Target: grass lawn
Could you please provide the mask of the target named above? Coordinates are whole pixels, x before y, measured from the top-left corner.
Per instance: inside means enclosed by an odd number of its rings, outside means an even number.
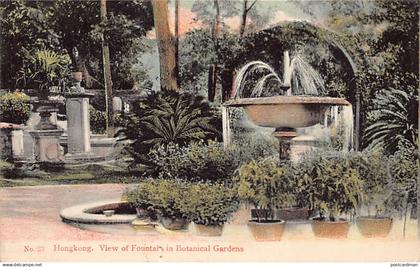
[[[30,186],[43,185],[72,184],[91,184],[114,183],[134,183],[138,182],[141,175],[139,171],[135,172],[111,163],[89,163],[69,165],[65,165],[61,168],[52,170],[40,169],[28,170],[30,169],[14,169],[13,164],[11,164],[0,160],[0,187]]]

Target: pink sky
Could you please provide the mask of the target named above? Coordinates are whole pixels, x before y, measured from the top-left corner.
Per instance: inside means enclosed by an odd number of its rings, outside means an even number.
[[[197,29],[208,27],[208,25],[204,25],[196,19],[196,14],[190,10],[182,7],[179,8],[180,13],[179,26],[180,36],[184,35],[188,32],[192,30]],[[267,26],[274,25],[286,21],[295,21],[300,19],[298,19],[290,16],[286,14],[282,11],[277,11],[274,17]],[[241,20],[239,16],[234,17],[230,18],[224,20],[225,23],[230,26],[231,29],[236,32],[239,31],[240,24]],[[174,14],[174,9],[170,7],[169,12],[169,26],[173,34],[175,29]],[[155,33],[153,29],[148,35],[149,38],[155,38]]]

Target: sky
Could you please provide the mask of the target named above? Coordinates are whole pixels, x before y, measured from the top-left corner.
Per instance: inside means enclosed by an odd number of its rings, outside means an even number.
[[[258,0],[259,9],[263,11],[271,9],[275,11],[273,18],[267,26],[279,23],[285,21],[308,20],[308,16],[305,14],[289,0]],[[180,35],[184,35],[187,32],[194,29],[207,27],[197,20],[197,16],[191,9],[195,1],[196,0],[180,0],[180,16],[179,25]],[[234,31],[239,31],[240,17],[236,16],[225,20],[225,23],[229,25]],[[170,25],[170,29],[174,32],[174,16],[175,10],[174,5],[175,1],[171,0],[169,5]],[[149,35],[152,39],[154,36],[154,30]],[[242,2],[241,0],[237,0],[238,2]],[[211,1],[213,0],[206,0]]]

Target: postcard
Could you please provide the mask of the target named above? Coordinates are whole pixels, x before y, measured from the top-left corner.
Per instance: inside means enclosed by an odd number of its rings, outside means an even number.
[[[0,261],[15,267],[20,263],[77,262],[237,262],[388,263],[392,266],[417,266],[420,259],[420,205],[418,136],[419,34],[419,2],[414,0],[318,0],[103,0],[81,1],[12,0],[0,2]]]

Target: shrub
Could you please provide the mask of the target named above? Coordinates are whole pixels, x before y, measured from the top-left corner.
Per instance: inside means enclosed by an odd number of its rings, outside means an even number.
[[[233,160],[233,154],[224,150],[222,144],[216,142],[210,141],[206,144],[203,142],[195,142],[183,147],[177,144],[173,144],[162,145],[152,150],[149,154],[149,158],[157,175],[162,178],[174,178],[194,182],[207,182],[224,181],[231,178],[237,166],[235,164]]]
[[[131,140],[132,142],[128,148],[136,163],[147,161],[146,156],[155,145],[159,145],[173,143],[184,146],[193,141],[220,139],[221,123],[220,117],[216,115],[216,110],[202,97],[185,93],[181,94],[174,92],[162,91],[164,92],[154,93],[141,100],[135,101],[132,104],[131,114],[124,115],[124,122],[123,129],[117,133],[121,140]]]
[[[266,221],[274,219],[274,210],[283,207],[292,205],[294,201],[293,195],[291,194],[293,181],[287,167],[279,165],[279,161],[272,159],[263,159],[265,160],[252,161],[241,166],[238,174],[235,179],[238,185],[238,194],[241,199],[250,202],[258,209],[268,210],[268,212],[264,212],[265,218],[258,217],[258,221],[264,220]]]
[[[98,110],[91,106],[89,109],[89,117],[91,129],[94,134],[101,134],[105,132],[106,130],[106,113],[103,111]]]
[[[405,145],[399,144],[399,150],[391,156],[389,158],[388,170],[389,172],[390,185],[392,190],[392,194],[389,203],[393,208],[395,210],[405,214],[408,208],[408,205],[412,205],[413,208],[417,207],[417,189],[418,185],[417,183],[418,179],[419,163],[418,150],[409,145]]]
[[[370,217],[372,209],[375,211],[375,217],[391,211],[387,202],[388,201],[392,191],[389,182],[387,168],[388,160],[383,154],[381,150],[365,150],[367,151],[349,153],[348,156],[351,167],[356,169],[360,178],[363,182],[363,192],[364,196],[362,204],[367,207],[368,214]]]
[[[234,189],[230,189],[220,184],[211,185],[199,183],[201,184],[196,184],[190,185],[187,198],[189,198],[193,206],[192,209],[192,219],[195,223],[205,225],[221,225],[228,221],[232,213],[238,209],[239,203],[237,200],[236,194]]]
[[[212,182],[229,181],[238,167],[253,160],[259,159],[278,154],[273,143],[259,136],[251,135],[253,136],[243,136],[228,148],[224,149],[222,144],[211,140],[207,142],[192,142],[186,146],[182,146],[172,143],[155,147],[148,155],[149,160],[154,170],[153,174],[163,178],[175,178],[195,182],[201,181],[206,182]]]
[[[0,96],[0,121],[5,122],[19,124],[23,124],[29,119],[30,113],[30,106],[28,102],[30,98],[26,95],[21,93],[7,93]]]
[[[252,133],[238,133],[230,148],[233,154],[238,166],[250,162],[254,160],[262,159],[270,157],[278,157],[278,142],[275,138],[270,135],[266,135],[259,132],[254,132]]]
[[[188,184],[175,180],[155,179],[157,180],[147,180],[140,183],[138,187],[127,192],[127,201],[134,204],[138,208],[146,209],[156,211],[164,217],[170,217],[190,219],[192,218],[193,207],[189,201]]]
[[[311,209],[319,209],[321,219],[328,219],[332,221],[337,221],[340,214],[347,213],[356,208],[361,203],[363,196],[363,183],[356,168],[352,167],[351,162],[345,153],[341,153],[337,152],[333,153],[327,152],[322,153],[314,152],[306,155],[300,162],[299,168],[301,177],[296,178],[302,182],[302,191],[306,197]]]

